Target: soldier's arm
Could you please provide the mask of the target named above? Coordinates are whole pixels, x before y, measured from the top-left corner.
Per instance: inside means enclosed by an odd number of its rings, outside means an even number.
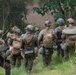
[[[43,31],[44,33],[43,29],[39,34],[38,39],[38,44],[39,46],[42,41],[43,39]]]

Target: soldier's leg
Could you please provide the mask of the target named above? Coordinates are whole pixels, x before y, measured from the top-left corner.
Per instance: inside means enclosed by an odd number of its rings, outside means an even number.
[[[69,48],[67,46],[67,50],[64,50],[64,61],[68,60],[69,58]]]
[[[73,44],[70,49],[70,55],[73,55],[75,51],[75,44]]]
[[[18,56],[17,59],[17,67],[20,67],[21,65],[21,61],[22,57],[20,56]]]
[[[58,44],[57,53],[58,58],[60,55],[60,48],[61,50],[60,44]]]
[[[46,54],[48,55],[44,54],[43,59],[45,65],[48,66],[50,63],[52,58],[53,50],[54,49],[48,49],[48,54]]]
[[[16,56],[15,55],[11,55],[10,57],[10,61],[13,68],[16,64]]]
[[[35,58],[38,57],[38,49],[39,48],[35,47]]]
[[[75,53],[75,44],[74,42],[73,49],[73,53]]]
[[[27,64],[28,73],[30,73],[32,69],[33,65],[33,61],[34,61],[33,57],[30,57],[28,60],[28,66]]]
[[[53,53],[53,49],[51,49],[49,53],[50,53],[50,61],[51,63]]]
[[[65,50],[61,49],[61,56],[64,57],[64,51]]]
[[[4,65],[5,71],[5,75],[11,75],[11,66],[9,62],[7,61],[6,60]]]
[[[46,60],[44,59],[46,59],[46,55],[44,54],[42,54],[43,65],[44,64],[46,64]]]

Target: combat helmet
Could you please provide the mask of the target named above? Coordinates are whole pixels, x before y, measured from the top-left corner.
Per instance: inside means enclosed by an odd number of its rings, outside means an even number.
[[[14,32],[20,34],[21,32],[21,31],[18,27],[17,30],[16,28]]]
[[[13,31],[13,32],[19,27],[15,26],[10,29]]]
[[[70,18],[67,20],[68,23],[73,24],[74,23],[74,19]]]
[[[15,26],[11,28],[14,33],[16,33],[20,34],[21,30],[16,26]]]
[[[51,22],[48,20],[46,21],[45,22],[45,26],[51,26]]]
[[[63,18],[59,18],[57,21],[57,23],[59,26],[63,26],[64,24],[64,19]]]

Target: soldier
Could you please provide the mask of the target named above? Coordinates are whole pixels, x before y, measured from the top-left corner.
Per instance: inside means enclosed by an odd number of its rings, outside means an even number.
[[[64,61],[68,60],[69,58],[69,53],[72,54],[74,53],[75,49],[75,40],[74,40],[76,36],[76,35],[74,34],[75,36],[73,36],[73,34],[75,32],[71,32],[71,30],[75,28],[73,25],[74,24],[74,20],[71,18],[70,17],[67,21],[68,23],[68,27],[65,28],[67,29],[62,30],[62,32],[65,38],[64,40],[66,41],[64,43],[66,47],[66,50],[64,50]]]
[[[76,37],[75,32],[70,31],[72,30],[76,30],[73,28],[76,28],[72,25],[74,24],[74,20],[71,18],[70,17],[67,21],[68,23],[68,27],[65,28],[67,29],[62,30],[62,32],[64,36],[65,39],[63,40],[65,40],[64,43],[66,47],[66,50],[64,50],[64,61],[68,60],[69,58],[69,53],[73,54],[75,50],[75,39]],[[74,36],[73,34],[74,32]]]
[[[68,24],[68,28],[73,29],[75,27],[74,24],[74,19],[70,18],[67,20]],[[68,48],[70,52],[70,54],[73,54],[75,51],[75,42],[70,45],[72,46],[68,46]]]
[[[52,55],[53,54],[52,43],[53,43],[53,35],[52,34],[53,33],[53,29],[51,29],[51,22],[50,21],[45,21],[45,26],[47,27],[44,29],[39,33],[39,36],[38,36],[38,42],[39,42],[40,48],[39,50],[41,49],[41,50],[44,51],[42,52],[43,63],[44,63],[44,65],[48,66],[48,64],[50,64],[51,61]],[[42,50],[43,49],[43,50]]]
[[[55,27],[54,34],[55,32],[56,43],[58,47],[57,48],[57,54],[58,58],[60,55],[60,53],[63,58],[64,56],[64,51],[65,50],[61,49],[61,44],[63,40],[62,37],[62,31],[65,27],[64,24],[64,20],[61,18],[60,17],[57,21],[58,26],[59,25],[56,29]]]
[[[32,25],[28,25],[25,29],[26,29],[26,33],[24,34],[22,34],[23,48],[22,46],[23,50],[23,51],[25,55],[24,54],[25,58],[24,61],[26,68],[27,66],[28,73],[31,73],[32,68],[34,59],[35,59],[35,56],[34,47],[38,47],[36,44],[36,39],[33,34],[32,32],[33,30],[33,26]]]
[[[36,42],[37,40],[36,45],[38,45],[38,36],[40,31],[38,27],[37,28],[36,26],[35,31],[34,37],[36,38],[35,40]],[[35,57],[38,57],[38,47],[35,47]]]
[[[0,66],[4,68],[5,70],[5,75],[10,75],[11,73],[11,69],[10,62],[11,61],[7,60],[6,48],[4,48],[5,46],[5,42],[2,38],[3,31],[1,29],[0,31]]]
[[[14,67],[16,64],[16,60],[17,62],[17,67],[20,67],[21,63],[21,57],[22,59],[21,54],[21,52],[22,40],[20,36],[20,31],[21,33],[20,29],[15,26],[12,28],[13,34],[9,33],[8,32],[7,36],[9,39],[8,38],[8,43],[10,48],[11,56],[10,54],[11,62],[12,66]]]

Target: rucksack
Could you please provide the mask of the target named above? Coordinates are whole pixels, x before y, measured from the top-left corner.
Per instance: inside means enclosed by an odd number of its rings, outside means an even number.
[[[53,39],[52,41],[53,37],[52,34],[53,30],[52,29],[48,30],[45,29],[43,33],[43,46],[46,48],[51,48],[52,46],[52,45]]]
[[[22,43],[23,42],[19,41],[14,40],[13,43],[13,48],[18,49],[20,49],[22,45]]]
[[[34,35],[32,34],[26,34],[26,43],[25,41],[26,45],[27,46],[32,46],[34,42]]]

